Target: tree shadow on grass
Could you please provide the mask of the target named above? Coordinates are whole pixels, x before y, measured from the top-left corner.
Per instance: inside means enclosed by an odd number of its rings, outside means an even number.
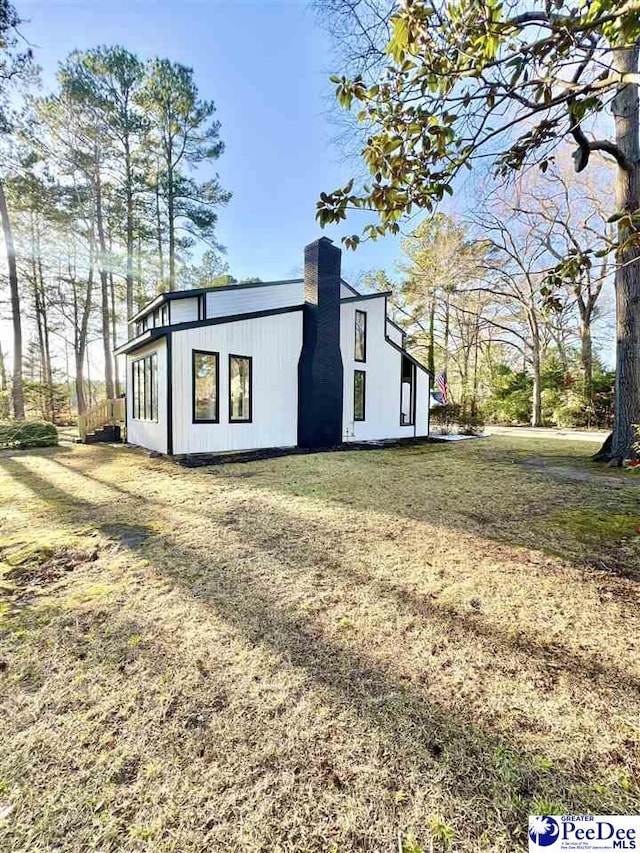
[[[640,579],[640,538],[636,532],[640,519],[637,488],[623,479],[612,484],[605,478],[549,476],[544,466],[553,466],[554,455],[547,455],[541,466],[527,463],[526,455],[500,454],[497,449],[474,451],[456,445],[435,456],[430,446],[389,450],[383,455],[350,453],[347,460],[326,455],[305,465],[281,459],[256,468],[260,475],[250,478],[247,471],[237,472],[232,465],[207,471],[207,475],[233,487],[240,477],[242,487],[289,496],[314,498],[348,510],[375,512],[470,533],[511,545],[533,548],[634,580]],[[589,525],[589,514],[598,514],[604,537],[599,541],[583,537],[584,527]],[[628,531],[623,537],[620,530],[620,520],[626,519]]]
[[[489,642],[513,651],[513,642],[480,618],[461,620],[458,615],[418,599],[412,592],[342,568],[339,558],[327,561],[326,550],[336,531],[319,523],[313,532],[316,544],[311,552],[298,544],[309,532],[296,517],[260,503],[244,505],[243,512],[260,518],[260,527],[243,524],[239,530],[231,512],[223,523],[203,505],[199,521],[210,526],[211,546],[210,554],[176,540],[172,534],[157,534],[144,541],[132,541],[119,534],[124,514],[108,503],[96,504],[79,499],[14,460],[0,460],[5,471],[46,501],[62,522],[91,522],[133,554],[149,557],[157,569],[241,632],[248,644],[268,648],[283,665],[303,671],[310,682],[330,692],[334,705],[365,720],[382,741],[389,783],[397,790],[433,779],[442,795],[442,808],[451,815],[465,850],[477,849],[478,839],[487,831],[496,836],[509,836],[513,845],[520,844],[528,813],[551,800],[572,813],[615,813],[629,808],[625,792],[613,787],[604,792],[591,784],[598,770],[597,761],[583,758],[574,766],[541,765],[537,754],[520,746],[503,733],[477,723],[477,711],[455,695],[446,704],[429,697],[429,688],[406,677],[400,669],[362,648],[358,638],[332,636],[314,615],[300,612],[281,592],[287,581],[312,570],[316,559],[336,581],[366,585],[372,598],[389,599],[424,622],[437,622],[440,632],[462,631],[470,642]],[[541,643],[519,638],[514,650],[546,679],[546,661],[550,656],[578,676],[603,681],[596,686],[603,692],[614,689],[607,676],[593,663]],[[383,840],[368,833],[365,827],[358,829],[360,849],[378,851]],[[250,558],[240,560],[224,551],[224,543],[241,544]],[[266,570],[254,567],[261,557],[281,579],[270,579]],[[285,529],[287,537],[278,545],[268,531]],[[149,501],[149,514],[162,509]]]

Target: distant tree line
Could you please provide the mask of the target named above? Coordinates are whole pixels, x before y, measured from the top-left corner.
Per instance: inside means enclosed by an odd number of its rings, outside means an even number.
[[[608,370],[599,356],[596,329],[613,331],[612,274],[605,249],[613,238],[599,201],[599,182],[607,182],[610,172],[603,162],[587,182],[579,181],[561,160],[543,175],[533,173],[483,199],[466,219],[439,213],[425,219],[403,240],[404,259],[395,278],[381,271],[364,279],[369,288],[393,290],[391,302],[396,321],[406,329],[409,346],[421,356],[433,374],[444,372],[448,379],[451,403],[458,418],[467,423],[485,419],[495,422],[541,425],[610,427],[613,420],[614,371]],[[586,250],[601,251],[598,264],[576,265],[571,275],[563,277],[550,298],[548,281],[559,258]],[[452,408],[442,416],[450,418]]]
[[[4,92],[0,184],[0,212],[8,261],[8,311],[14,331],[11,371],[7,369],[8,348],[0,346],[0,416],[23,418],[26,414],[53,420],[84,411],[98,397],[114,397],[124,390],[112,352],[126,333],[126,319],[157,292],[224,281],[227,268],[215,233],[219,211],[231,198],[212,168],[224,149],[213,101],[201,99],[192,69],[161,57],[146,62],[119,45],[72,52],[59,66],[55,91],[40,95],[31,51],[19,51],[18,16],[10,3],[0,0],[0,24],[4,33]],[[9,110],[6,95],[17,81],[28,87],[20,110]],[[93,342],[101,344],[100,375],[91,376],[89,348]],[[197,245],[207,247],[198,264],[191,261],[191,250]]]

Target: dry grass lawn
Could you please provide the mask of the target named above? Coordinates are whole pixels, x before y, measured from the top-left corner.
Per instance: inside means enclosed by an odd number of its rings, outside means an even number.
[[[528,813],[640,813],[640,477],[597,469],[581,458],[593,448],[584,443],[494,438],[454,444],[292,457],[191,471],[127,448],[81,446],[0,454],[0,850],[25,852],[146,851],[156,853],[395,853],[399,834],[404,851],[523,851]]]

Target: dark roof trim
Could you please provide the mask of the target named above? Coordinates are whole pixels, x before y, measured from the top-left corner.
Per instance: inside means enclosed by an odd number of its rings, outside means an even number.
[[[202,288],[197,288],[181,291],[172,291],[159,294],[152,300],[129,319],[129,323],[135,322],[139,318],[162,304],[166,301],[170,301],[175,299],[190,298],[213,292],[223,292],[242,289],[291,284],[296,283],[302,283],[304,279],[290,279],[265,282],[249,282]]]
[[[186,330],[254,319],[288,313],[302,311],[304,307],[301,303],[300,305],[282,307],[257,311],[192,321],[151,329],[122,345],[114,351],[115,355],[130,353],[161,337],[177,332]]]
[[[385,335],[385,341],[391,346],[403,355],[407,357],[416,367],[420,369],[428,375],[432,377],[432,375],[428,368],[421,363],[413,356],[409,354],[406,350],[396,343],[391,339]]]
[[[358,291],[346,281],[343,279],[341,279],[341,285],[345,286],[347,288],[355,295],[360,295]]]
[[[141,317],[158,307],[166,301],[168,301],[168,294],[163,293],[159,294],[145,306],[132,316],[127,322],[132,323]]]
[[[168,331],[168,327],[164,326],[148,330],[135,338],[130,340],[116,348],[113,352],[114,355],[128,354],[136,351],[160,338],[167,336]]]
[[[174,332],[209,326],[254,319],[276,315],[295,312],[303,310],[304,306],[300,303],[299,305],[289,306],[244,313],[229,315],[201,320],[192,321],[175,324],[170,327],[164,327],[170,332]]]
[[[388,316],[387,318],[387,322],[391,325],[405,337],[407,335],[406,331],[390,318]]]
[[[385,292],[379,292],[368,294],[361,294],[356,296],[350,297],[341,298],[340,303],[348,303],[355,302],[363,300],[368,300],[376,298],[382,297],[386,298],[392,291],[387,291]]]

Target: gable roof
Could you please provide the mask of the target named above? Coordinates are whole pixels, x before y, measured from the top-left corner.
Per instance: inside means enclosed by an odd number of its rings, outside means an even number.
[[[223,316],[201,320],[189,321],[152,328],[145,331],[121,345],[113,351],[115,356],[133,352],[160,338],[170,335],[174,332],[203,327],[254,319],[303,310],[304,305],[294,305],[237,314]]]
[[[296,279],[280,280],[264,282],[249,282],[201,288],[197,288],[179,291],[171,291],[160,293],[128,319],[128,323],[132,323],[153,310],[170,301],[177,299],[183,299],[197,297],[201,295],[213,292],[222,292],[242,289],[303,283],[303,278]]]

